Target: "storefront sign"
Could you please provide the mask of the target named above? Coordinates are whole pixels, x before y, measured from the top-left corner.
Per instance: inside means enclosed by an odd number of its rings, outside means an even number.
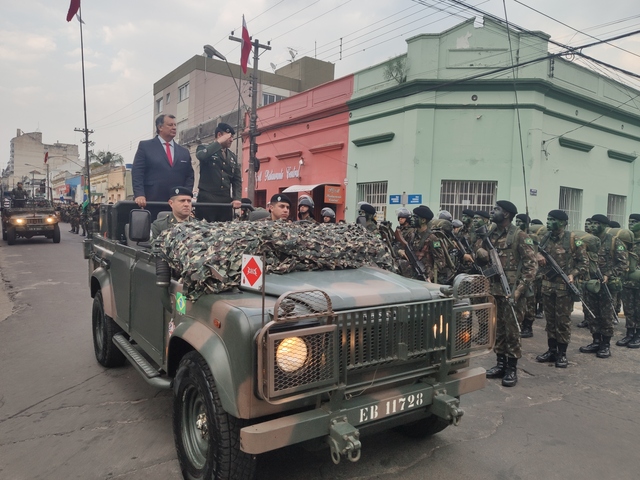
[[[344,204],[344,195],[342,186],[337,186],[325,185],[324,202],[331,204]]]

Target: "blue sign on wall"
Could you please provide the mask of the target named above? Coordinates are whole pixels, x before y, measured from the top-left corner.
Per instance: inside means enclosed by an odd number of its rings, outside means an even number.
[[[389,199],[389,203],[393,205],[394,204],[400,204],[401,202],[401,195],[390,195]]]
[[[422,204],[422,194],[409,194],[408,197],[408,204],[414,205],[412,204],[418,204],[416,205]]]

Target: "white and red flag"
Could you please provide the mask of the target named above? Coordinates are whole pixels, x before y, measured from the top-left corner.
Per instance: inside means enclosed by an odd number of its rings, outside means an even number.
[[[242,33],[241,62],[241,66],[244,74],[248,73],[247,72],[247,68],[249,57],[252,47],[251,40],[247,28],[244,16],[243,14],[242,23]]]

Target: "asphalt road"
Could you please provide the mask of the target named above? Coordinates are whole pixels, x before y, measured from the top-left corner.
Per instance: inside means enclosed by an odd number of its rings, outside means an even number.
[[[0,379],[0,480],[69,479],[169,480],[181,478],[173,443],[171,419],[172,399],[170,392],[155,390],[147,385],[130,366],[108,371],[96,363],[93,352],[90,317],[91,301],[88,291],[87,263],[82,257],[82,237],[68,233],[69,227],[63,223],[62,243],[55,245],[47,239],[18,240],[14,247],[0,241]],[[569,352],[570,367],[564,370],[535,362],[535,356],[547,349],[543,319],[534,324],[535,337],[524,341],[524,355],[519,364],[519,384],[510,390],[491,379],[487,388],[462,398],[465,414],[460,424],[424,441],[411,440],[394,431],[364,438],[361,462],[332,465],[328,450],[311,452],[295,446],[261,456],[258,466],[258,480],[374,479],[543,479],[637,479],[640,463],[637,455],[640,421],[640,350],[612,347],[613,357],[605,360],[576,352],[579,345],[588,343],[588,333],[576,328]],[[493,354],[479,359],[476,363],[489,368],[494,362]],[[616,327],[618,339],[622,336],[624,320]],[[582,312],[575,310],[574,323],[582,319]]]

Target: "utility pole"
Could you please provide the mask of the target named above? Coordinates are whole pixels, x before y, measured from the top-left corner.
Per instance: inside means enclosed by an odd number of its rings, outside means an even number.
[[[271,50],[270,42],[266,45],[260,44],[259,39],[252,40],[253,55],[253,74],[251,75],[252,93],[252,99],[249,136],[250,142],[250,155],[248,165],[248,174],[247,197],[255,204],[255,175],[259,168],[259,162],[257,156],[257,146],[256,139],[259,134],[257,131],[257,95],[258,73],[259,49]],[[242,43],[242,38],[238,38],[230,35],[228,39]]]

